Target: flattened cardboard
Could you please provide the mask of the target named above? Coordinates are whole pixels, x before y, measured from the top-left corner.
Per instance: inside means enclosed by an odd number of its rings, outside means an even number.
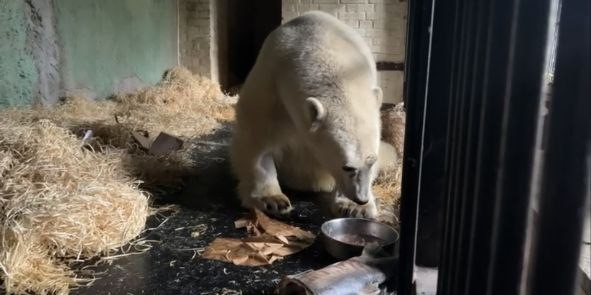
[[[184,143],[180,138],[171,135],[163,132],[160,132],[158,136],[153,140],[152,139],[147,132],[139,131],[131,131],[132,136],[140,145],[143,149],[147,150],[150,154],[157,155],[162,155],[170,153],[181,149]]]
[[[161,132],[152,143],[149,149],[149,152],[154,155],[162,155],[167,154],[171,152],[176,151],[181,149],[183,145],[183,140],[179,139],[179,138],[163,132]]]
[[[298,252],[308,247],[313,243],[315,236],[311,233],[270,218],[260,211],[256,209],[254,213],[250,218],[235,220],[235,228],[246,228],[247,232],[250,236],[242,239],[226,238],[217,238],[211,243],[207,247],[202,257],[208,259],[220,260],[232,263],[236,265],[255,266],[268,265],[287,256]]]

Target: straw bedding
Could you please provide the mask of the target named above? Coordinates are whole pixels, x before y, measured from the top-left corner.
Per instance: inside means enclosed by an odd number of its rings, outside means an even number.
[[[383,110],[381,115],[382,125],[382,140],[392,145],[397,155],[397,164],[389,169],[380,173],[377,178],[374,184],[373,189],[377,197],[380,214],[378,218],[381,221],[398,227],[398,218],[399,214],[398,210],[401,191],[402,166],[404,139],[404,133],[406,121],[406,116],[403,103],[399,103],[393,107]]]
[[[81,137],[88,130],[92,130],[94,136],[87,143],[92,149],[99,150],[106,146],[124,150],[124,164],[127,170],[142,181],[142,187],[152,192],[165,191],[169,193],[182,187],[182,179],[191,175],[199,155],[195,155],[195,143],[200,138],[213,133],[221,128],[227,128],[234,115],[233,105],[237,98],[224,95],[220,90],[219,85],[205,78],[194,75],[185,68],[179,67],[169,70],[158,84],[127,95],[117,96],[105,101],[95,102],[87,99],[76,97],[67,98],[57,107],[50,109],[35,108],[31,109],[13,109],[3,111],[3,115],[25,124],[33,120],[47,119]],[[184,149],[167,154],[158,156],[147,154],[133,138],[130,131],[146,131],[153,140],[162,131],[166,132],[185,140]]]
[[[36,107],[0,110],[0,282],[9,294],[27,294],[31,292],[42,294],[67,294],[70,287],[90,282],[92,278],[81,278],[70,267],[70,262],[110,254],[132,241],[142,232],[147,217],[151,212],[148,193],[168,192],[182,188],[183,180],[195,173],[195,168],[208,161],[206,152],[200,153],[199,142],[221,130],[230,130],[234,115],[233,106],[237,98],[224,95],[218,85],[205,78],[195,76],[183,68],[174,68],[167,72],[159,83],[134,93],[96,102],[81,98],[69,98],[52,108]],[[400,169],[396,168],[379,176],[374,187],[381,208],[386,212],[381,219],[391,224],[397,214],[391,211],[398,199],[400,188]],[[163,131],[183,139],[185,143],[182,149],[165,155],[155,156],[144,151],[131,135],[131,131],[143,131],[153,138]],[[93,137],[82,140],[83,134],[92,129]]]
[[[137,183],[127,176],[121,167],[121,156],[111,152],[95,153],[82,148],[82,142],[66,130],[44,119],[27,125],[16,124],[2,120],[0,124],[1,175],[0,186],[0,264],[7,293],[23,294],[28,290],[43,294],[53,291],[66,294],[68,286],[78,282],[61,258],[90,257],[105,254],[122,246],[138,235],[143,228],[148,214],[148,198],[137,187]]]
[[[134,93],[99,102],[78,98],[68,98],[54,108],[17,108],[0,110],[0,282],[8,294],[67,294],[70,287],[90,282],[93,278],[80,278],[70,267],[71,262],[112,254],[141,234],[150,211],[148,190],[154,192],[160,189],[169,191],[180,186],[183,178],[193,172],[195,166],[192,141],[215,131],[233,118],[233,98],[222,94],[217,85],[204,78],[193,76],[187,69],[175,68],[166,73],[161,82]],[[163,156],[150,155],[134,141],[130,131],[144,131],[154,138],[161,130],[188,141],[182,149]],[[81,138],[88,130],[92,130],[93,136],[85,140]]]

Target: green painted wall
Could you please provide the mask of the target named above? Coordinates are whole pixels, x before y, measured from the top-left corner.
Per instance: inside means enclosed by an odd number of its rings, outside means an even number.
[[[37,74],[32,56],[27,48],[26,18],[25,13],[25,1],[15,0],[0,0],[0,106],[7,105],[23,105],[30,104],[33,99],[34,86],[37,80]]]
[[[100,98],[111,95],[122,79],[133,77],[147,83],[153,83],[159,80],[164,71],[177,63],[177,44],[176,1],[161,0],[55,0],[55,9],[58,35],[60,35],[62,88],[68,90],[84,89]]]

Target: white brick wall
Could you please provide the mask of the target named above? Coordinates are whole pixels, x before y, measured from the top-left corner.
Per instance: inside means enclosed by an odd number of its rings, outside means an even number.
[[[362,35],[374,54],[377,61],[388,62],[404,62],[405,55],[406,19],[407,4],[406,0],[282,0],[283,8],[283,23],[309,10],[320,10],[330,13],[343,21],[355,29]],[[384,91],[384,102],[395,103],[402,100],[403,76],[402,71],[379,71],[380,84]]]

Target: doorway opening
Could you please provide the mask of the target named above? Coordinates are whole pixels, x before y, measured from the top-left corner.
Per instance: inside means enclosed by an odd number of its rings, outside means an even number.
[[[259,52],[266,37],[276,28],[280,25],[282,20],[281,1],[232,0],[219,0],[214,3],[215,29],[214,36],[216,49],[213,57],[217,62],[218,79],[223,91],[232,94],[236,93],[254,65]]]

